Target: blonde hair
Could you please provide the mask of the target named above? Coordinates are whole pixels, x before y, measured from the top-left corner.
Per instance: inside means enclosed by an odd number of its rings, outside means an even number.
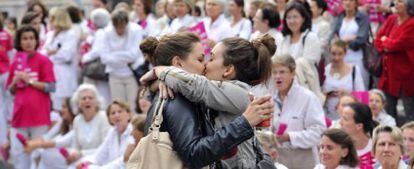
[[[285,66],[292,72],[294,72],[296,68],[296,63],[294,59],[295,58],[293,58],[289,55],[287,54],[283,54],[285,55],[277,55],[272,57],[272,66],[276,65],[280,65]]]
[[[409,129],[414,130],[414,121],[410,121],[412,122],[405,123],[401,128],[402,131],[406,130],[404,129]]]
[[[50,23],[54,28],[54,29],[58,31],[62,31],[70,29],[72,25],[72,22],[68,13],[64,8],[58,7],[54,7],[49,11],[50,13],[50,15],[49,15],[51,23]]]
[[[113,125],[110,120],[109,115],[110,117],[111,110],[113,105],[117,105],[123,109],[129,114],[131,115],[131,110],[129,105],[127,105],[129,104],[121,100],[117,100],[117,99],[113,101],[112,102],[112,103],[108,105],[106,112],[106,114],[108,118],[109,123],[112,125]]]
[[[378,142],[380,133],[390,133],[391,137],[399,146],[402,154],[404,154],[404,146],[402,133],[400,129],[398,127],[385,125],[379,125],[374,129],[373,136],[373,144],[372,151],[375,155],[376,151],[376,146]]]

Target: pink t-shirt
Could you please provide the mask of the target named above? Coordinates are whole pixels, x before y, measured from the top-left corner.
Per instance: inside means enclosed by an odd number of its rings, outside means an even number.
[[[4,74],[2,73],[8,72],[10,62],[7,53],[9,51],[13,48],[13,41],[11,36],[4,28],[1,32],[0,30],[0,74]]]
[[[51,105],[51,101],[49,93],[44,92],[26,84],[16,87],[15,93],[14,106],[11,125],[16,128],[25,127],[34,127],[44,125],[48,125],[51,123],[50,118]],[[24,68],[29,74],[31,79],[42,82],[50,83],[55,82],[55,78],[53,70],[53,65],[51,61],[45,56],[41,54],[36,52],[33,56],[27,59],[27,63]],[[19,57],[16,56],[10,68],[10,74],[7,80],[6,88],[8,88],[15,74],[15,71],[19,71],[19,64],[21,65],[18,60]]]

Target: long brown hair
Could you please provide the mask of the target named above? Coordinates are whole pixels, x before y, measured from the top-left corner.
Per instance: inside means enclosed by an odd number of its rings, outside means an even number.
[[[341,159],[339,163],[342,165],[347,165],[351,167],[355,167],[358,165],[359,161],[359,157],[358,157],[354,143],[352,139],[347,133],[340,129],[328,129],[321,135],[327,137],[335,143],[341,146],[341,148],[349,149],[348,150],[348,154],[344,157]]]

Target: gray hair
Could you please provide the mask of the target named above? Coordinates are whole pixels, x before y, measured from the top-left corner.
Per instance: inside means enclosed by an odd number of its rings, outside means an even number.
[[[296,67],[296,63],[294,58],[287,54],[283,54],[285,55],[276,55],[272,57],[272,65],[276,65],[275,64],[284,66],[288,67],[289,70],[293,72],[294,70],[295,72]]]
[[[414,16],[414,0],[405,0],[405,4],[407,8],[407,11],[410,16]]]
[[[369,92],[369,94],[375,94],[379,95],[383,103],[387,102],[386,101],[386,96],[385,95],[381,90],[377,89],[371,89]]]
[[[93,10],[91,13],[91,18],[93,22],[95,27],[99,29],[99,28],[103,28],[107,26],[110,21],[111,17],[109,12],[105,9],[100,8]]]
[[[74,114],[76,115],[80,113],[81,112],[79,107],[80,93],[86,90],[92,91],[94,93],[98,106],[97,105],[98,110],[102,110],[104,109],[103,105],[104,101],[97,90],[97,89],[94,85],[90,84],[81,84],[77,89],[71,98],[71,106]]]

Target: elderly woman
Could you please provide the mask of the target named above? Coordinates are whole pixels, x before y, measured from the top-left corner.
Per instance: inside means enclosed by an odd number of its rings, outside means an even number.
[[[10,134],[11,144],[11,151],[14,167],[17,169],[25,169],[30,168],[30,154],[23,153],[23,144],[17,139],[16,134],[19,133],[30,139],[37,138],[46,133],[50,124],[51,124],[50,117],[51,104],[50,95],[55,89],[55,79],[53,67],[53,63],[45,56],[37,52],[37,48],[39,45],[39,37],[36,31],[33,27],[27,25],[19,28],[16,34],[15,48],[21,53],[15,56],[15,58],[10,68],[10,74],[7,80],[6,87],[14,96],[14,102],[13,115],[11,121],[11,130]]]
[[[210,46],[213,47],[215,43],[217,43],[224,39],[224,38],[231,37],[235,35],[230,26],[230,24],[226,18],[225,19],[224,11],[227,2],[224,0],[207,0],[206,3],[206,11],[207,17],[203,19],[204,26],[205,26]]]
[[[322,134],[322,136],[319,151],[320,159],[321,163],[317,165],[314,169],[355,169],[359,162],[354,143],[351,137],[347,133],[342,130],[338,129],[329,129]]]
[[[56,91],[52,95],[53,109],[58,110],[62,107],[61,104],[65,98],[71,97],[73,93],[76,89],[78,84],[77,81],[77,65],[76,59],[78,48],[78,43],[79,39],[74,37],[79,37],[71,29],[72,23],[69,16],[68,12],[63,8],[55,7],[50,10],[49,22],[54,30],[48,32],[46,36],[46,41],[41,52],[48,56],[53,63],[54,71],[56,75]]]
[[[103,143],[106,136],[108,132],[110,126],[107,118],[104,111],[101,111],[102,99],[94,86],[89,84],[83,84],[79,86],[72,98],[71,102],[74,107],[74,113],[81,113],[74,120],[73,124],[74,136],[72,140],[72,150],[67,159],[69,163],[78,161],[81,157],[85,156],[90,155],[96,152],[99,146]]]
[[[316,95],[307,89],[294,82],[296,64],[294,59],[288,55],[280,55],[272,58],[272,79],[274,82],[277,90],[273,95],[273,100],[276,104],[273,116],[272,129],[281,145],[278,149],[279,155],[278,161],[291,169],[312,168],[318,163],[318,158],[317,145],[320,140],[320,136],[326,128],[324,115],[322,105]],[[299,164],[296,159],[302,159]]]
[[[396,119],[398,125],[402,125],[407,121],[414,121],[414,87],[414,79],[412,73],[414,70],[414,63],[412,59],[414,56],[414,34],[412,33],[414,30],[414,0],[399,0],[395,2],[396,11],[395,15],[389,16],[384,25],[377,34],[375,39],[374,44],[378,50],[382,55],[383,67],[383,71],[381,75],[378,87],[380,89],[385,93],[387,99],[386,111]],[[403,118],[397,116],[397,103],[398,99],[402,99],[404,107],[405,117]]]
[[[361,103],[355,102],[357,103],[352,103],[348,105],[343,108],[343,113],[340,120],[341,128],[342,129],[351,136],[354,141],[355,147],[360,161],[359,166],[361,168],[372,168],[374,163],[374,157],[371,151],[372,146],[372,142],[371,138],[372,132],[376,125],[372,118],[372,115],[370,111],[369,107]]]
[[[138,44],[142,41],[144,32],[138,25],[129,22],[127,12],[121,9],[118,9],[112,12],[112,24],[107,27],[103,30],[102,39],[98,41],[100,42],[99,52],[102,63],[105,64],[105,72],[109,74],[109,84],[112,100],[119,99],[127,102],[131,106],[131,110],[135,110],[136,106],[135,99],[136,101],[136,94],[138,90],[138,84],[131,69],[135,69],[144,62],[144,58],[142,55]]]
[[[403,139],[400,128],[385,125],[381,125],[376,127],[373,134],[373,144],[372,151],[375,155],[375,159],[380,163],[379,169],[405,169],[409,167],[404,163],[401,157],[404,151],[403,144]]]
[[[386,98],[384,93],[380,90],[376,89],[373,89],[369,91],[369,106],[371,110],[373,119],[379,123],[380,124],[382,124],[390,126],[396,126],[396,122],[394,118],[385,112],[384,107],[386,104]]]
[[[410,159],[414,158],[414,122],[409,122],[405,124],[404,124],[401,128],[404,141],[404,154],[403,159],[408,163]]]
[[[339,117],[341,118],[343,114],[343,110],[345,106],[351,103],[359,102],[358,101],[358,100],[350,94],[345,93],[340,96],[339,97],[339,101],[336,107],[336,111]],[[337,119],[332,121],[332,125],[328,128],[341,128],[340,121],[340,119]]]
[[[101,51],[100,46],[103,35],[104,29],[109,23],[110,21],[110,15],[108,11],[105,9],[99,8],[94,10],[91,13],[91,17],[94,27],[97,28],[96,32],[95,32],[87,37],[86,42],[87,43],[91,44],[91,49],[87,53],[82,56],[82,58],[81,62],[85,64],[88,63],[95,62],[102,59],[99,57],[101,57],[100,51]],[[97,88],[99,92],[104,98],[106,102],[109,102],[111,98],[110,95],[109,88],[109,84],[107,79],[95,79],[92,77],[85,76],[84,81],[85,83],[94,84]],[[108,105],[105,102],[104,105]]]
[[[125,165],[123,156],[129,144],[133,144],[135,141],[132,135],[133,127],[129,122],[132,117],[131,111],[127,103],[120,101],[114,100],[108,107],[106,113],[111,125],[113,126],[108,132],[105,138],[103,143],[98,148],[97,152],[90,156],[89,160],[78,165],[84,165],[85,163],[91,165],[90,168],[121,168]]]

